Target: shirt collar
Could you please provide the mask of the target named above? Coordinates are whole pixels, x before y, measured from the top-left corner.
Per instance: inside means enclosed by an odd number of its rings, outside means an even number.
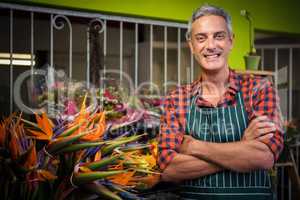
[[[234,70],[230,69],[229,68],[228,85],[228,89],[227,91],[233,94],[235,94],[239,91],[240,87],[240,81],[239,76]],[[201,96],[201,88],[202,76],[200,76],[197,80],[192,83],[191,88],[191,95],[193,96],[197,96],[197,95]]]
[[[240,90],[240,78],[239,76],[234,70],[230,69],[229,72],[229,77],[228,81],[229,85],[228,87],[228,91],[235,94],[236,93]]]

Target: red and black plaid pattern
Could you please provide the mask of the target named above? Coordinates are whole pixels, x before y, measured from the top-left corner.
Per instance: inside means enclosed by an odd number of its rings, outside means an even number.
[[[274,154],[276,160],[278,159],[279,155],[283,148],[283,134],[282,121],[279,103],[279,99],[276,91],[272,84],[268,79],[252,75],[241,75],[236,73],[232,70],[230,70],[228,88],[218,106],[219,107],[225,107],[237,104],[235,96],[239,90],[241,92],[247,112],[249,120],[250,121],[256,117],[263,115],[268,116],[270,120],[276,124],[277,131],[276,131],[271,139],[264,141],[265,144],[268,145]],[[164,98],[162,106],[163,106],[163,112],[161,117],[161,121],[159,139],[159,155],[158,162],[161,169],[164,169],[177,153],[182,142],[185,133],[186,121],[186,115],[189,110],[189,105],[193,96],[198,95],[196,104],[201,107],[214,107],[210,103],[201,98],[201,78],[189,85],[179,87]]]

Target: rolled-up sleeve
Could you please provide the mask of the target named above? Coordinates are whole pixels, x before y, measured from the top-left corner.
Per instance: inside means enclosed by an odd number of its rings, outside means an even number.
[[[159,145],[158,164],[163,171],[172,160],[177,153],[182,142],[184,134],[184,127],[182,119],[178,113],[180,113],[178,105],[175,106],[175,102],[177,97],[170,95],[163,99],[162,108],[163,106],[162,113],[160,123],[160,132],[158,142],[159,140]]]
[[[284,138],[283,122],[280,108],[279,97],[277,93],[277,91],[273,86],[273,84],[269,81],[266,80],[259,84],[255,87],[256,94],[254,94],[252,99],[254,103],[254,107],[253,105],[254,110],[252,118],[263,115],[268,116],[271,122],[275,123],[276,130],[273,137],[269,139],[267,139],[263,141],[270,149],[273,153],[276,162],[283,148]]]

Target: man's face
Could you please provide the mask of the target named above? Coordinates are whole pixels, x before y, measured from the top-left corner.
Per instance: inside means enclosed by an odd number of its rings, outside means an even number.
[[[227,66],[227,62],[229,53],[232,47],[232,43],[233,37],[228,32],[225,19],[220,16],[211,15],[205,16],[199,18],[192,23],[191,38],[189,45],[192,52],[195,56],[195,58],[204,70],[213,71],[218,70],[226,66]]]

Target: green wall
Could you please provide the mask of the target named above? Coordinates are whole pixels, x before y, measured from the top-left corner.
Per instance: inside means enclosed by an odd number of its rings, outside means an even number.
[[[240,9],[247,9],[253,14],[255,30],[256,29],[267,31],[287,33],[300,34],[300,27],[299,25],[300,13],[299,9],[300,1],[296,0],[205,0],[207,1],[201,0],[20,0],[16,2],[50,6],[68,8],[79,10],[85,10],[96,11],[114,14],[135,16],[168,20],[186,22],[189,18],[193,10],[205,2],[222,7],[231,14],[233,21],[233,27],[235,34],[235,46],[231,54],[230,61],[230,65],[234,68],[244,69],[243,55],[249,50],[248,37],[248,23],[240,14]]]

